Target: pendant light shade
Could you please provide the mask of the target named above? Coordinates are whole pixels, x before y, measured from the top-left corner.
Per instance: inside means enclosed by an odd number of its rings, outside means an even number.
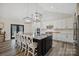
[[[25,17],[24,19],[25,23],[31,23],[32,22],[32,18],[30,17]]]

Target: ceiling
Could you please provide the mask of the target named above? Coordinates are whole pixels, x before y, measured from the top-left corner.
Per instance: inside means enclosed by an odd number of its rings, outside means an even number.
[[[44,3],[45,4],[40,3],[42,4],[38,4],[42,9],[47,11],[54,12],[62,13],[69,14],[74,14],[75,13],[76,5],[75,3],[46,3],[48,4]]]
[[[26,5],[30,7],[26,9],[28,9],[29,12],[29,10],[33,11],[37,11],[41,13],[42,11],[43,16],[48,17],[52,19],[57,19],[61,18],[59,19],[64,18],[72,17],[74,15],[76,8],[76,4],[74,3],[37,3],[31,4],[32,3]],[[34,12],[30,12],[28,13],[32,13]]]
[[[7,17],[5,18],[10,17],[8,18],[12,17],[10,18],[14,17],[12,18],[18,18],[22,19],[24,17],[29,16],[27,14],[31,15],[34,11],[39,10],[37,11],[44,13],[42,14],[47,15],[44,17],[50,16],[51,18],[54,17],[52,18],[63,17],[70,17],[70,15],[74,15],[76,7],[76,4],[74,3],[3,3],[1,4],[0,2],[0,17]]]

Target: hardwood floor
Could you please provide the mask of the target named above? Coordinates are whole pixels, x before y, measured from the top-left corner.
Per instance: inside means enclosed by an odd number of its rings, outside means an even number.
[[[53,41],[53,48],[49,49],[51,50],[44,56],[79,56],[79,47],[78,47],[73,44],[63,42],[57,41]],[[24,52],[21,52],[17,54],[15,53],[17,52],[15,48],[15,40],[10,40],[12,41],[7,41],[3,43],[0,43],[0,56],[24,56],[24,53],[23,55]]]
[[[53,48],[51,49],[50,50],[46,55],[47,56],[74,56],[76,52],[75,46],[72,44],[63,42],[53,41]]]

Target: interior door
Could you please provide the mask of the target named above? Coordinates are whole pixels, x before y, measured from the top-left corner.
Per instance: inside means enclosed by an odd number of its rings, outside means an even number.
[[[24,32],[24,25],[23,25],[11,24],[11,39],[15,39],[15,37],[16,33],[20,32]]]

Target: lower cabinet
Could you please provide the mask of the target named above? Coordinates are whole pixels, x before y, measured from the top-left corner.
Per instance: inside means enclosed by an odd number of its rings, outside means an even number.
[[[42,39],[38,39],[34,38],[33,41],[38,43],[37,46],[37,54],[38,56],[42,56],[46,55],[46,54],[52,47],[52,36],[48,36]]]
[[[45,38],[42,40],[42,55],[45,55],[52,47],[52,36],[49,36]]]

